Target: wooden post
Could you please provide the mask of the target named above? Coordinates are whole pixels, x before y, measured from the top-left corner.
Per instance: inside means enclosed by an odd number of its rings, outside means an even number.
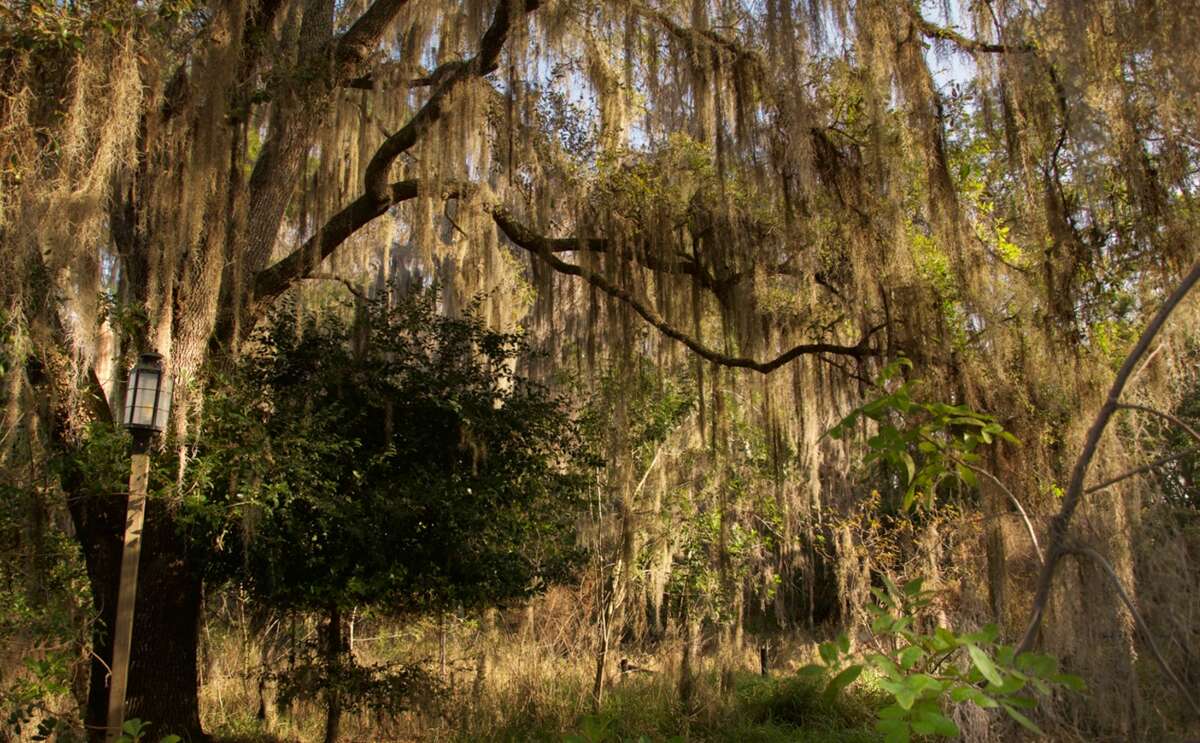
[[[140,432],[135,432],[134,452],[132,456],[130,482],[114,631],[109,704],[107,720],[107,741],[115,741],[120,735],[124,720],[126,688],[127,690],[134,614],[149,470],[148,442]]]
[[[768,655],[768,644],[764,641],[760,646],[760,659],[761,675],[765,677],[769,676]]]
[[[443,609],[439,615],[439,654],[440,676],[443,681],[446,679],[447,667],[446,642],[446,614]]]

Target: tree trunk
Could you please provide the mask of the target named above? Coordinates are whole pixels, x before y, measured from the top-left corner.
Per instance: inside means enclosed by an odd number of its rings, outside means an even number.
[[[684,595],[681,621],[683,633],[682,654],[680,667],[679,694],[685,713],[690,715],[693,710],[694,686],[695,643],[696,627],[693,617],[693,613],[688,596]]]
[[[197,657],[202,590],[201,581],[179,550],[180,541],[165,502],[152,498],[147,504],[137,601],[135,611],[125,718],[138,718],[151,724],[151,738],[173,733],[188,741],[205,741],[199,719]],[[91,742],[103,741],[107,714],[112,644],[110,628],[114,626],[123,531],[121,498],[68,497],[78,539],[83,549],[98,620],[93,631],[93,654],[85,722]],[[79,493],[78,488],[68,488],[67,493]]]
[[[324,659],[329,680],[329,686],[326,690],[327,711],[325,724],[324,743],[335,743],[339,736],[343,708],[340,688],[343,654],[346,649],[342,634],[341,613],[339,606],[333,605],[328,609],[328,622],[325,629],[323,647]]]

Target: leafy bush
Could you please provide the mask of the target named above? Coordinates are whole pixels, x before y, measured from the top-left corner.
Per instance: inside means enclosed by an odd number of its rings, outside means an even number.
[[[886,743],[907,743],[914,735],[957,736],[961,731],[946,714],[951,705],[971,703],[985,709],[1002,708],[1013,720],[1032,732],[1042,733],[1025,712],[1036,707],[1038,696],[1047,696],[1060,688],[1078,691],[1085,687],[1080,678],[1059,672],[1056,659],[1047,655],[1028,652],[1017,655],[1012,646],[997,643],[997,628],[991,624],[977,632],[961,633],[942,627],[923,633],[913,628],[916,612],[929,605],[934,592],[923,589],[923,579],[917,578],[899,588],[885,577],[886,589],[871,589],[878,603],[869,607],[873,616],[872,629],[879,652],[868,653],[861,661],[851,660],[849,639],[843,634],[834,642],[823,643],[819,649],[823,665],[810,665],[800,672],[807,677],[829,675],[827,694],[835,695],[870,669],[879,687],[887,693],[890,702],[878,710],[877,730],[884,735]]]

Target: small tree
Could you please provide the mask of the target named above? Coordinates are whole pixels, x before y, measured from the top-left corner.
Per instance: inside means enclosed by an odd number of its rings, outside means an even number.
[[[424,292],[388,307],[382,302],[359,303],[354,320],[278,313],[259,336],[255,350],[222,381],[212,399],[206,451],[195,471],[203,475],[205,496],[193,513],[201,537],[218,546],[212,572],[240,580],[258,598],[275,606],[323,612],[327,619],[316,673],[329,701],[326,740],[336,739],[344,689],[362,690],[363,673],[345,658],[340,613],[349,606],[374,606],[403,611],[426,611],[451,606],[478,607],[527,596],[571,572],[579,555],[574,542],[575,520],[589,476],[587,446],[564,400],[512,370],[526,347],[521,336],[489,331],[471,309],[459,320],[438,315],[433,292]],[[393,675],[376,679],[393,691],[403,686]]]

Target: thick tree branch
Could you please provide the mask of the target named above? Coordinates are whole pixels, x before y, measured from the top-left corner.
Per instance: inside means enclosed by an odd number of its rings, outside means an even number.
[[[376,0],[342,35],[333,35],[333,3],[329,0],[310,0],[301,25],[298,73],[287,77],[288,84],[268,92],[267,98],[274,98],[270,131],[249,178],[249,221],[246,231],[245,245],[247,264],[253,272],[264,267],[276,240],[283,215],[295,189],[296,176],[311,146],[313,133],[326,112],[333,92],[340,85],[360,75],[371,53],[407,0]]]
[[[699,29],[686,26],[677,22],[669,15],[639,2],[629,2],[628,7],[635,13],[656,22],[693,53],[698,42],[716,49],[726,51],[736,59],[748,61],[760,72],[765,68],[762,58],[758,51],[744,46],[738,42],[710,29]]]
[[[337,39],[334,54],[335,61],[344,68],[353,68],[366,61],[388,27],[408,0],[377,0]]]
[[[307,276],[348,238],[371,221],[385,213],[392,206],[419,196],[421,188],[419,180],[411,179],[390,184],[388,199],[382,203],[366,195],[360,196],[336,214],[299,248],[258,274],[254,282],[254,298],[257,305],[268,302],[282,293],[294,282]],[[442,198],[451,198],[463,195],[470,187],[460,184],[443,184]]]
[[[1200,262],[1198,260],[1157,312],[1120,368],[1105,401],[1088,432],[1084,446],[1074,466],[1070,482],[1059,512],[1051,521],[1047,560],[1040,573],[1029,624],[1018,648],[1018,653],[1031,649],[1037,636],[1053,582],[1055,569],[1062,556],[1066,553],[1067,535],[1071,519],[1084,492],[1084,480],[1089,466],[1109,421],[1120,405],[1120,397],[1131,374],[1173,311],[1200,280]]]
[[[408,80],[402,83],[407,88],[433,87],[443,82],[447,77],[465,64],[462,60],[453,60],[439,66],[432,71],[419,77]],[[380,80],[393,70],[402,68],[398,63],[386,63],[375,67],[370,73],[342,82],[343,87],[367,90],[376,90]]]
[[[367,297],[362,290],[357,287],[348,279],[344,277],[332,274],[312,274],[302,278],[302,280],[319,281],[334,281],[340,283],[353,295],[357,298],[365,301]]]
[[[540,0],[501,0],[491,23],[481,39],[479,53],[469,61],[458,63],[437,86],[420,110],[398,131],[382,143],[368,164],[364,177],[366,196],[382,203],[389,200],[388,175],[392,164],[398,156],[412,147],[442,117],[449,95],[469,78],[489,74],[497,68],[499,57],[513,22],[511,10],[513,5],[520,3],[524,14],[536,10]]]
[[[873,356],[879,353],[869,345],[870,339],[880,328],[869,330],[855,346],[849,346],[827,343],[799,344],[769,361],[761,362],[748,358],[731,356],[714,350],[671,325],[652,308],[629,291],[614,284],[606,278],[580,265],[568,263],[558,258],[552,250],[553,242],[536,234],[517,221],[504,206],[491,206],[490,210],[496,224],[512,242],[526,249],[557,272],[582,278],[596,288],[630,306],[636,313],[666,336],[678,341],[702,358],[722,366],[748,369],[767,374],[803,355],[831,354],[855,357]]]
[[[693,276],[705,289],[715,291],[726,285],[738,283],[745,276],[740,274],[724,279],[717,279],[703,269],[696,261],[689,259],[674,260],[663,259],[653,255],[647,248],[642,247],[620,256],[659,273]],[[532,253],[544,249],[552,253],[583,251],[597,253],[611,253],[612,246],[606,238],[548,238],[538,235],[527,229],[521,228],[505,235],[513,242]]]
[[[254,302],[260,306],[285,291],[292,282],[306,275],[352,234],[396,203],[417,196],[417,181],[407,181],[391,184],[387,182],[388,173],[395,159],[415,144],[442,117],[447,99],[454,89],[470,77],[486,75],[495,69],[512,24],[511,7],[519,2],[524,13],[535,11],[541,0],[501,0],[491,23],[481,39],[479,53],[469,61],[449,63],[438,68],[431,77],[440,80],[431,96],[407,124],[381,144],[366,168],[364,194],[337,213],[303,246],[275,264],[257,273],[254,280]],[[398,11],[398,3],[378,0],[346,34],[341,41],[354,45],[361,45],[371,29],[382,32],[381,18],[386,10]]]
[[[1035,53],[1035,46],[1027,43],[1014,45],[982,42],[970,38],[951,29],[939,26],[925,19],[916,5],[901,2],[901,6],[908,15],[918,30],[927,38],[950,42],[965,52],[972,53],[988,53],[997,54],[1020,53]]]

